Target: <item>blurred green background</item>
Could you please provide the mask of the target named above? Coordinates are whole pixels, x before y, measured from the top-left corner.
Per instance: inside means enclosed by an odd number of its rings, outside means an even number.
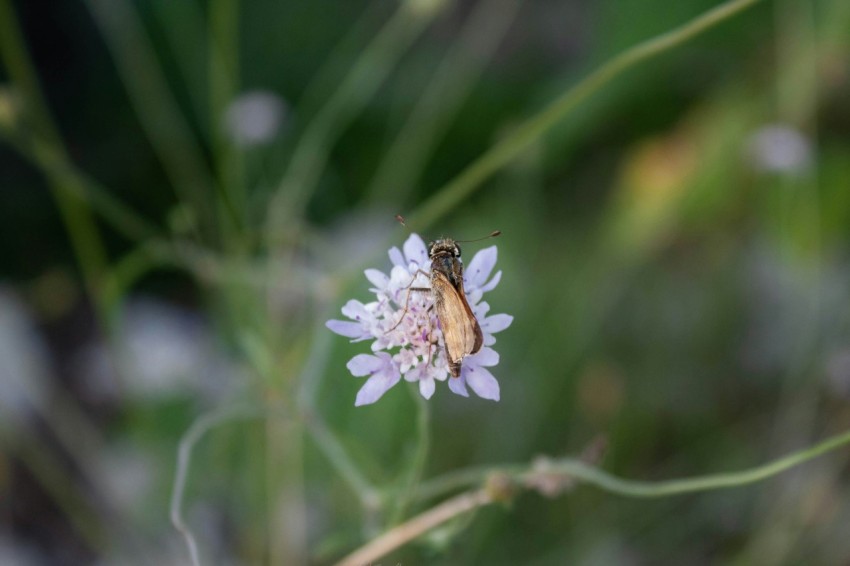
[[[0,564],[185,564],[190,554],[168,518],[179,442],[196,418],[211,410],[237,411],[195,445],[181,508],[206,564],[330,564],[385,529],[439,501],[407,498],[416,481],[473,466],[531,462],[539,455],[578,455],[602,439],[607,447],[597,465],[619,476],[652,481],[750,468],[850,428],[850,1],[778,0],[760,3],[614,78],[466,194],[450,183],[489,148],[521,139],[522,124],[613,56],[719,5],[717,0],[464,0],[240,2],[236,0],[0,0],[0,440]],[[531,492],[460,518],[375,564],[846,564],[850,557],[848,451],[843,450],[752,486],[658,499],[629,499],[581,484],[554,498]],[[402,382],[371,407],[352,406],[361,381],[350,376],[344,363],[368,347],[331,334],[323,325],[350,298],[369,299],[365,267],[389,270],[386,250],[408,237],[392,218],[399,212],[425,237],[476,238],[498,228],[500,286],[487,297],[494,311],[514,315],[514,324],[498,336],[500,403],[455,396],[442,383],[424,410]],[[478,244],[464,246],[467,262]]]

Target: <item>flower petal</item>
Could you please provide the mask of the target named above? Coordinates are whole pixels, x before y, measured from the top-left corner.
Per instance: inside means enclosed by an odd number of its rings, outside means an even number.
[[[435,391],[435,382],[433,378],[429,377],[419,380],[419,387],[421,395],[427,400],[431,398]]]
[[[355,322],[332,320],[326,321],[326,327],[335,333],[350,338],[361,339],[370,335],[364,328],[362,324]]]
[[[473,303],[468,295],[468,299],[473,310],[474,314],[479,321],[484,321],[486,318],[486,314],[490,311],[490,306],[485,300],[477,304]],[[483,324],[482,327],[483,330]]]
[[[483,296],[483,292],[478,288],[474,287],[470,289],[469,288],[465,289],[467,300],[470,305],[473,309],[477,308],[476,306],[481,300]]]
[[[483,366],[490,367],[497,365],[500,358],[498,353],[490,347],[483,347],[480,351],[473,355],[467,357],[465,360],[471,367]]]
[[[364,273],[367,278],[374,286],[376,290],[381,291],[386,290],[390,280],[388,276],[384,273],[376,269],[366,269]]]
[[[505,314],[496,314],[484,319],[481,325],[482,330],[486,332],[493,333],[499,332],[509,327],[513,320],[513,316]]]
[[[390,274],[390,281],[388,286],[388,290],[394,301],[398,301],[399,291],[407,289],[411,284],[411,273],[404,267],[393,267]]]
[[[414,262],[421,268],[428,265],[428,252],[425,244],[421,237],[416,234],[412,234],[405,242],[403,246],[404,252],[409,265],[410,263]]]
[[[389,251],[389,257],[394,267],[401,267],[406,268],[407,266],[402,253],[397,247],[392,247]]]
[[[354,400],[357,406],[374,403],[404,377],[409,382],[418,382],[420,393],[425,399],[430,399],[436,391],[436,380],[447,381],[452,393],[468,397],[470,386],[479,397],[496,400],[500,398],[500,384],[487,368],[498,364],[499,356],[490,346],[496,342],[493,334],[512,325],[513,317],[505,314],[489,316],[490,306],[483,298],[484,293],[495,288],[501,280],[502,272],[498,270],[491,278],[498,255],[495,246],[481,250],[470,260],[465,276],[467,299],[474,314],[481,323],[485,347],[476,354],[466,358],[460,378],[449,377],[444,348],[433,350],[434,340],[440,341],[441,328],[440,321],[430,309],[434,302],[432,293],[419,291],[430,286],[428,249],[420,236],[412,233],[400,248],[394,247],[388,251],[393,267],[389,273],[374,269],[364,269],[364,274],[371,285],[370,291],[376,295],[372,302],[348,301],[341,311],[350,321],[330,320],[325,323],[331,331],[356,340],[369,340],[373,355],[361,354],[349,360],[347,367],[354,377],[366,377]]]
[[[482,287],[487,280],[497,260],[497,250],[496,246],[491,246],[478,251],[473,258],[465,272],[467,281],[470,287]]]
[[[355,402],[355,406],[360,406],[373,403],[379,399],[382,395],[399,381],[401,375],[396,371],[383,371],[370,377],[357,393]]]
[[[502,271],[500,269],[494,276],[491,280],[480,288],[481,292],[488,292],[492,290],[497,286],[500,281],[502,275]]]
[[[445,381],[448,376],[448,371],[445,367],[431,366],[430,369],[431,376],[435,379],[441,381]]]
[[[358,321],[367,320],[372,318],[372,315],[369,313],[364,304],[356,300],[349,300],[341,309],[342,313],[349,318]]]
[[[500,390],[498,382],[492,374],[485,368],[479,366],[474,368],[470,366],[464,368],[465,376],[467,383],[478,396],[490,400],[498,401],[500,397]]]
[[[360,354],[349,360],[346,366],[354,377],[360,377],[374,374],[385,368],[387,364],[385,359],[376,356],[365,354]]]
[[[395,362],[399,367],[401,373],[406,374],[405,377],[408,381],[412,381],[418,379],[419,369],[417,366],[419,359],[411,348],[402,348],[393,358]]]
[[[451,391],[456,394],[466,397],[470,396],[469,395],[465,385],[465,380],[463,376],[458,377],[460,378],[455,378],[453,377],[448,380],[448,384]]]

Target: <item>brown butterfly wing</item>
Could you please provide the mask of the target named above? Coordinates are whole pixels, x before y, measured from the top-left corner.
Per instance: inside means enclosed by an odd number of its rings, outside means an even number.
[[[435,298],[435,305],[439,321],[442,329],[450,371],[454,377],[459,377],[461,363],[464,357],[479,351],[483,343],[483,336],[480,326],[474,316],[466,299],[461,278],[456,288],[451,282],[446,275],[435,270],[432,274],[432,288]]]
[[[470,349],[463,355],[468,355],[477,353],[483,344],[483,334],[479,324],[467,301],[462,277],[458,279],[457,289],[457,293],[461,300],[464,309],[467,314],[467,320],[472,323],[472,336],[473,340]]]

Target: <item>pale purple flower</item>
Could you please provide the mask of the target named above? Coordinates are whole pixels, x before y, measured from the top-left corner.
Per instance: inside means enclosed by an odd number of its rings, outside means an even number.
[[[429,275],[430,263],[425,243],[418,235],[412,234],[403,245],[403,250],[394,247],[388,251],[392,266],[389,275],[374,269],[366,269],[365,274],[376,300],[365,304],[355,300],[349,300],[341,310],[348,320],[330,320],[325,324],[329,329],[354,341],[372,340],[371,354],[359,354],[348,362],[347,367],[354,377],[369,377],[357,394],[355,406],[374,403],[403,377],[408,382],[418,382],[421,395],[428,400],[435,393],[436,381],[448,381],[450,390],[459,395],[468,396],[468,387],[481,398],[498,401],[500,393],[498,382],[488,369],[498,364],[500,356],[492,348],[496,341],[494,334],[509,327],[514,317],[506,314],[488,315],[491,306],[482,300],[484,293],[493,290],[501,279],[501,270],[491,277],[497,258],[497,247],[493,246],[478,251],[464,271],[464,286],[468,302],[480,325],[484,336],[484,345],[480,351],[464,358],[460,378],[450,378],[440,326],[436,316],[431,293],[408,289],[430,287]],[[409,309],[402,319],[406,301]]]
[[[795,175],[802,174],[810,168],[814,160],[814,148],[811,139],[798,129],[788,124],[768,124],[755,131],[750,137],[748,144],[748,152],[753,166],[760,171],[770,173],[783,173]]]
[[[251,147],[270,143],[278,133],[286,117],[287,107],[285,101],[270,91],[260,90],[244,92],[231,101],[226,110],[224,123],[226,131],[235,144],[242,147]]]

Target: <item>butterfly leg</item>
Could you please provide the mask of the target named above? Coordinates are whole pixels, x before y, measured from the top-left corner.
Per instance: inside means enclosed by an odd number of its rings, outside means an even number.
[[[407,291],[404,308],[401,316],[399,320],[386,332],[390,332],[397,328],[404,319],[408,311],[409,305],[410,294],[412,291],[421,292],[430,292],[431,288],[417,287],[411,287],[415,281],[416,277],[414,277],[407,289]],[[428,273],[420,269],[421,270],[417,270],[417,275],[422,274],[428,277]]]
[[[426,313],[429,314],[428,319],[428,338],[429,348],[428,355],[427,366],[431,366],[432,361],[433,346],[436,344],[432,339],[432,333],[433,329],[431,324],[431,320],[430,313],[433,310],[434,306],[433,304],[427,309]]]

